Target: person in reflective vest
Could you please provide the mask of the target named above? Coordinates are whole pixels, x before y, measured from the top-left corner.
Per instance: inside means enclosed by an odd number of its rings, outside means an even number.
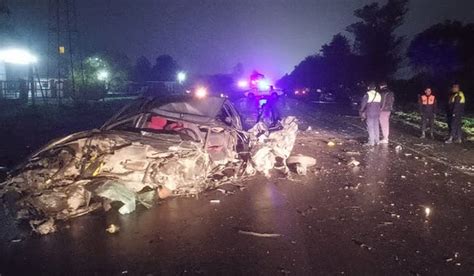
[[[448,105],[448,124],[450,127],[450,135],[446,142],[447,143],[452,143],[453,141],[457,143],[462,143],[462,118],[464,114],[465,104],[466,100],[464,94],[460,89],[459,83],[452,86],[451,94]]]
[[[376,87],[375,84],[370,84],[368,87],[368,92],[364,96],[362,100],[359,112],[360,115],[363,120],[366,120],[367,129],[369,136],[367,146],[374,146],[378,144],[380,139],[379,135],[379,120],[381,108],[381,103],[382,99],[380,93],[376,91]]]
[[[432,90],[429,87],[425,89],[424,94],[420,96],[419,102],[421,118],[421,129],[422,131],[421,138],[426,138],[426,132],[428,126],[430,133],[430,137],[434,139],[434,124],[436,111],[437,107],[437,103],[435,95],[432,94]]]

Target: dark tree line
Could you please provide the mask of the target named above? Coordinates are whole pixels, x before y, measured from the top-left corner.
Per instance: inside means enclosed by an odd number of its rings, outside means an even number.
[[[431,85],[439,89],[443,89],[453,82],[460,82],[465,93],[473,96],[474,82],[474,24],[466,24],[456,21],[447,21],[430,27],[421,33],[415,36],[408,49],[407,54],[411,65],[417,74],[416,79],[426,85]]]
[[[341,34],[335,35],[331,42],[322,46],[319,52],[308,57],[299,64],[295,68],[290,74],[285,76],[278,83],[285,88],[305,87],[316,88],[333,88],[343,86],[351,86],[360,81],[380,81],[385,80],[395,72],[402,59],[400,55],[400,48],[404,38],[396,35],[395,30],[402,24],[407,10],[408,0],[389,0],[386,5],[381,6],[377,3],[367,5],[355,11],[354,15],[361,20],[347,27],[347,31],[355,37],[353,42]]]
[[[402,53],[402,47],[405,41],[405,37],[397,36],[395,31],[403,24],[405,16],[408,10],[408,0],[389,0],[386,5],[381,6],[377,3],[370,4],[356,10],[353,14],[360,20],[350,25],[345,29],[353,36],[353,41],[340,34],[335,35],[330,43],[323,45],[318,53],[307,57],[297,65],[291,73],[284,76],[278,83],[282,88],[291,89],[302,87],[334,89],[342,86],[355,88],[357,83],[366,83],[370,81],[389,81],[398,94],[397,98],[403,101],[416,101],[417,96],[425,87],[430,86],[443,98],[447,98],[450,85],[454,82],[460,83],[466,95],[473,95],[474,85],[474,24],[466,24],[456,21],[448,21],[434,25],[415,36],[409,44],[406,53]],[[394,76],[403,60],[408,62],[414,76],[408,80],[396,80]]]
[[[131,77],[133,81],[139,82],[141,83],[147,81],[176,81],[176,75],[180,68],[177,62],[169,55],[161,55],[156,58],[154,66],[146,57],[142,56],[138,58],[136,63],[133,68]]]

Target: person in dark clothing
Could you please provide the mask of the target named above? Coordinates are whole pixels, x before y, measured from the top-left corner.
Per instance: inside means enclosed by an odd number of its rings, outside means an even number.
[[[380,139],[379,135],[379,120],[381,107],[381,103],[382,99],[380,93],[377,92],[375,84],[370,84],[368,87],[368,92],[364,96],[362,100],[359,112],[360,115],[363,120],[366,120],[369,137],[368,141],[367,146],[374,146],[378,144]]]
[[[383,82],[380,86],[380,93],[382,98],[380,115],[379,120],[383,138],[380,142],[382,144],[389,144],[389,132],[390,126],[389,122],[391,113],[392,112],[395,99],[394,94],[388,87],[387,83]]]
[[[436,97],[432,94],[432,90],[429,87],[425,89],[424,94],[420,96],[419,100],[419,104],[421,117],[421,127],[422,133],[420,138],[426,138],[426,132],[428,126],[430,133],[430,137],[434,139],[434,126],[435,116],[437,108],[437,102]]]
[[[462,143],[462,118],[464,114],[465,104],[465,98],[464,94],[460,89],[459,84],[454,84],[452,88],[452,92],[450,96],[448,106],[448,123],[450,126],[450,135],[446,142],[447,143],[452,143],[453,141],[457,143]]]

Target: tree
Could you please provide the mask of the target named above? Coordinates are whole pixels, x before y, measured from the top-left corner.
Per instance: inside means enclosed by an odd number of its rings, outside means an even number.
[[[355,11],[354,15],[362,20],[347,27],[347,30],[354,35],[355,39],[354,47],[356,51],[363,59],[364,63],[362,66],[366,80],[383,80],[395,73],[401,60],[400,55],[400,50],[404,37],[395,36],[395,30],[404,22],[404,17],[408,10],[408,0],[388,0],[387,4],[381,7],[376,3],[371,4]]]
[[[324,84],[329,87],[334,86],[339,86],[340,84],[351,85],[358,79],[356,64],[356,57],[352,52],[349,40],[345,36],[338,34],[333,37],[331,42],[322,46],[321,51],[324,67]]]
[[[407,52],[411,67],[418,73],[418,78],[423,78],[423,82],[435,85],[440,90],[448,91],[448,87],[455,81],[460,82],[466,93],[473,95],[474,85],[474,81],[472,77],[474,74],[474,24],[466,24],[456,21],[445,21],[445,22],[434,25],[417,35],[411,42]],[[440,95],[446,99],[447,95],[445,92]]]
[[[130,61],[126,55],[112,52],[108,52],[104,53],[98,53],[91,55],[83,60],[82,65],[77,64],[74,71],[74,79],[77,87],[77,91],[73,91],[73,97],[77,99],[98,99],[103,97],[107,91],[122,92],[126,91],[126,88],[130,75],[131,68]]]
[[[137,82],[142,83],[151,79],[152,69],[151,63],[150,62],[146,57],[142,56],[137,59],[136,65],[135,63],[133,70],[132,80]]]
[[[296,66],[289,76],[291,78],[287,82],[291,89],[296,88],[306,87],[311,88],[317,88],[323,85],[324,79],[323,58],[319,55],[312,55],[307,57],[301,62]]]
[[[470,24],[464,25],[460,22],[456,21],[445,21],[447,22],[437,24],[417,35],[415,37],[410,44],[407,54],[411,65],[416,71],[420,71],[432,75],[451,75],[459,72],[472,71],[474,64],[474,24]]]
[[[176,75],[179,70],[179,67],[176,61],[169,55],[161,55],[156,58],[156,61],[154,67],[153,65],[151,79],[157,81],[175,81],[176,79]]]
[[[322,56],[329,59],[342,57],[344,58],[348,56],[352,55],[350,43],[348,39],[346,37],[339,33],[339,34],[334,35],[332,41],[328,44],[323,45],[321,49]]]

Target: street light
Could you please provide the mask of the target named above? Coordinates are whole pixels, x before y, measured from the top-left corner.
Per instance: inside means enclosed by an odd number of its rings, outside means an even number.
[[[109,76],[109,72],[105,70],[101,70],[97,72],[97,79],[100,81],[105,81],[107,80]]]
[[[186,79],[186,73],[184,72],[178,72],[177,75],[177,80],[180,84],[184,82]]]
[[[15,48],[12,48],[8,49],[0,50],[0,61],[2,61],[6,63],[23,65],[27,65],[35,63],[38,61],[37,57],[32,54],[26,50],[22,49]]]

